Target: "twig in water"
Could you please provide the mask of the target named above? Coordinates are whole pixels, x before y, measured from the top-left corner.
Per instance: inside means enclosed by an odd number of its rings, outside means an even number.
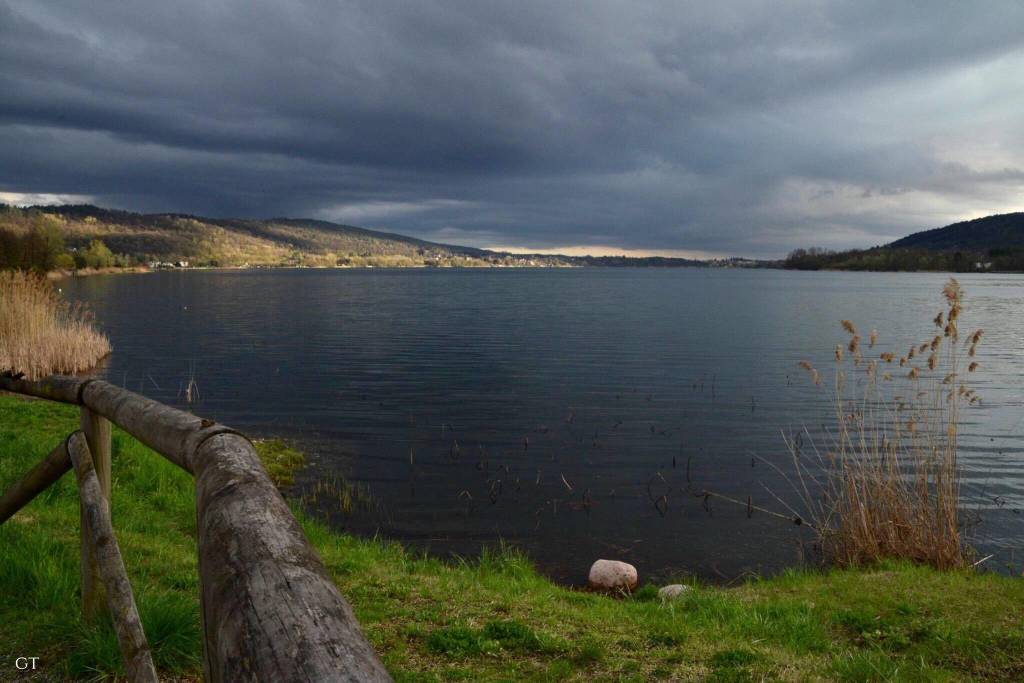
[[[663,495],[655,501],[654,505],[660,516],[664,518],[666,516],[668,509],[668,500],[667,495]]]
[[[195,379],[194,368],[194,363],[190,369],[190,375],[187,383],[185,387],[184,396],[187,404],[190,406],[195,402],[199,400],[199,392],[197,383]]]

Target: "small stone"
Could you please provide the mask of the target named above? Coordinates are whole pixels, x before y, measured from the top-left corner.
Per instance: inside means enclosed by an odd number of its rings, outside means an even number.
[[[599,559],[591,566],[588,583],[592,589],[604,591],[618,591],[623,590],[632,591],[638,584],[638,574],[635,567],[625,562],[611,560]]]
[[[674,600],[679,598],[692,589],[689,586],[681,584],[672,584],[662,587],[658,592],[658,597],[664,602]]]

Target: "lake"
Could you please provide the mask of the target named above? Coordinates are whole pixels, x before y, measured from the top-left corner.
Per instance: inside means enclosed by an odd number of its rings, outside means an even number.
[[[579,584],[596,558],[626,559],[648,577],[688,573],[722,581],[792,565],[808,550],[800,526],[756,509],[749,515],[746,503],[784,515],[800,500],[781,473],[793,471],[782,433],[807,428],[813,435],[830,414],[827,391],[813,385],[796,363],[807,358],[829,375],[834,345],[846,339],[837,321],[848,317],[863,331],[879,329],[879,347],[899,352],[931,335],[945,274],[799,273],[771,270],[594,268],[584,269],[196,271],[89,277],[60,283],[68,297],[88,303],[112,341],[115,352],[97,372],[109,381],[180,407],[190,378],[199,389],[194,411],[258,436],[279,436],[300,444],[311,461],[292,493],[307,495],[308,507],[338,528],[364,535],[378,534],[436,554],[473,555],[504,541],[523,549],[544,572],[561,581]],[[992,565],[1020,567],[1024,542],[1024,463],[1019,435],[1024,427],[1024,275],[961,276],[968,297],[961,330],[986,329],[973,384],[984,400],[964,413],[961,441],[965,501],[984,515],[973,540]],[[705,489],[741,502],[703,497]],[[337,496],[342,476],[352,496]]]

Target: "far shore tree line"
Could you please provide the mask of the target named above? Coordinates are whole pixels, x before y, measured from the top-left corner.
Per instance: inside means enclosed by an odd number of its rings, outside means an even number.
[[[799,249],[792,251],[783,262],[783,268],[797,270],[899,271],[976,272],[1024,272],[1024,248],[1017,247],[999,248],[977,251],[942,251],[923,249],[900,249],[886,246],[863,250],[835,251],[821,248]]]
[[[42,214],[29,215],[23,224],[0,225],[0,269],[11,269],[44,273],[55,270],[74,270],[86,268],[95,269],[117,267],[129,267],[136,264],[130,256],[114,253],[99,239],[92,239],[87,245],[77,248],[67,246],[61,228]]]

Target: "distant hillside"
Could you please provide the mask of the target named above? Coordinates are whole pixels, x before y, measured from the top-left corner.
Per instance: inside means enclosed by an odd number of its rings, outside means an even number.
[[[985,217],[957,223],[944,227],[915,233],[886,245],[865,249],[838,251],[818,249],[798,249],[790,253],[783,264],[784,268],[803,270],[936,271],[951,272],[1024,272],[1024,213],[1011,213]]]
[[[65,205],[26,208],[0,207],[0,232],[15,235],[49,231],[58,234],[73,255],[79,252],[98,239],[112,252],[138,264],[157,262],[173,263],[186,261],[193,266],[255,267],[264,266],[461,266],[518,265],[520,260],[474,248],[428,242],[404,236],[316,220],[283,218],[263,220],[207,218],[181,214],[142,214],[101,208],[89,205]]]
[[[1024,212],[994,215],[957,223],[940,228],[915,233],[887,245],[889,248],[904,249],[924,249],[944,251],[956,251],[982,252],[995,249],[1019,248],[1024,247]]]
[[[102,239],[114,252],[129,254],[141,259],[168,260],[190,259],[200,265],[238,266],[243,265],[336,265],[337,260],[354,262],[375,257],[405,257],[413,260],[446,259],[463,256],[478,257],[484,254],[482,250],[452,245],[436,244],[407,237],[324,221],[287,219],[254,220],[206,218],[183,214],[139,214],[84,205],[77,206],[33,207],[37,211],[62,219],[70,246],[83,246],[92,238]]]
[[[308,267],[527,266],[634,266],[657,267],[703,266],[704,262],[675,258],[576,257],[532,254],[513,254],[425,241],[401,235],[311,219],[274,218],[265,220],[199,217],[185,214],[142,214],[83,205],[42,206],[23,208],[0,206],[0,267],[17,267],[43,270],[97,267],[97,263],[115,266],[188,263],[189,267]],[[745,261],[732,259],[715,263],[721,266],[748,266]]]

